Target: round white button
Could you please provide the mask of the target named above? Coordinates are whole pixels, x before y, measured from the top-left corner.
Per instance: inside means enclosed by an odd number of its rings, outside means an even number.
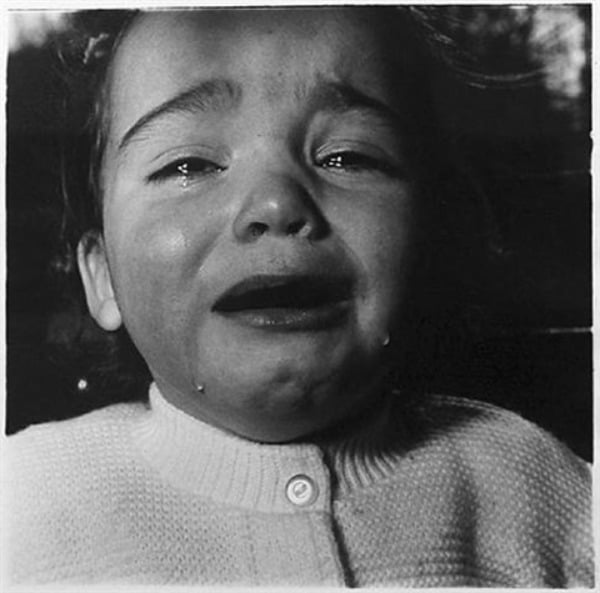
[[[290,502],[298,506],[306,506],[312,504],[316,499],[318,495],[318,490],[316,484],[307,475],[296,475],[289,480],[286,487],[286,496]]]

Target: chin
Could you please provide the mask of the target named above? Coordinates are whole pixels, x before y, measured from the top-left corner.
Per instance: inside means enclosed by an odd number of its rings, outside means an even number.
[[[283,443],[301,440],[323,430],[336,421],[332,418],[329,422],[325,421],[323,415],[316,409],[311,412],[275,413],[257,418],[242,418],[233,428],[233,432],[250,440],[266,443]]]
[[[352,391],[335,381],[329,382],[321,380],[310,383],[305,374],[300,381],[294,381],[292,377],[288,377],[288,381],[283,381],[281,376],[277,382],[262,385],[243,401],[243,408],[239,410],[239,416],[243,425],[243,436],[266,442],[285,442],[302,439],[325,429],[339,421],[355,406],[358,399],[359,391]]]

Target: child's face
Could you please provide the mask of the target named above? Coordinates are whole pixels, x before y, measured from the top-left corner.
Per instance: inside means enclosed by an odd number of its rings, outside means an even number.
[[[376,386],[385,338],[402,304],[413,234],[414,201],[397,120],[403,112],[390,82],[395,71],[384,34],[368,19],[343,10],[150,13],[138,19],[118,50],[111,75],[109,140],[103,170],[105,248],[110,272],[105,271],[102,251],[94,250],[82,264],[91,311],[105,328],[112,329],[119,323],[108,304],[113,287],[122,319],[166,398],[191,413],[215,425],[256,440],[287,441],[325,427],[355,410]]]

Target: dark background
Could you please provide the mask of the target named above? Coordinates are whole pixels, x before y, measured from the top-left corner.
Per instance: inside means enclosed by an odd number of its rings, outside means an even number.
[[[546,427],[589,461],[592,455],[591,234],[590,127],[590,9],[585,6],[556,6],[520,9],[468,7],[437,9],[440,25],[460,47],[499,72],[534,72],[512,85],[481,88],[470,86],[440,89],[438,100],[448,128],[459,139],[488,202],[503,254],[490,263],[492,273],[485,276],[483,316],[494,321],[442,351],[425,376],[430,390],[475,397],[503,405]],[[75,315],[73,302],[65,299],[53,277],[51,264],[58,252],[60,184],[61,111],[63,102],[60,66],[51,45],[23,44],[9,55],[8,71],[7,198],[7,434],[33,423],[70,417],[110,402],[87,363],[57,358],[57,348],[67,337]],[[89,321],[84,329],[93,335],[97,328]]]

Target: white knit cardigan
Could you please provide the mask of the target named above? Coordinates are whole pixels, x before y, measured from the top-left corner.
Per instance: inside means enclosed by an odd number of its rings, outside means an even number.
[[[9,439],[6,479],[10,521],[8,539],[9,577],[16,583],[159,584],[250,585],[567,587],[593,585],[589,468],[549,434],[516,415],[490,405],[457,398],[435,396],[424,399],[418,411],[402,416],[401,398],[396,398],[359,437],[323,444],[268,445],[251,442],[213,428],[174,408],[152,385],[149,404],[119,404],[70,420],[31,427]]]

